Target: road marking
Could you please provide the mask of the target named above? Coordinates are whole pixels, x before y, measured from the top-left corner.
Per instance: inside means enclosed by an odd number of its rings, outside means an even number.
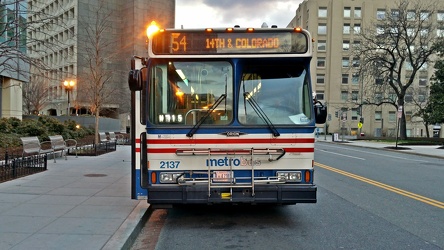
[[[410,192],[379,182],[360,176],[335,168],[319,163],[315,162],[315,166],[343,175],[375,186],[410,198],[439,208],[444,209],[444,202],[442,202],[426,197]]]
[[[334,146],[322,145],[326,147],[337,148],[345,149],[349,151],[353,151],[362,153],[375,155],[380,156],[397,159],[405,160],[409,161],[424,162],[429,162],[424,160],[408,159],[404,157],[398,157],[390,155],[384,154],[376,153],[360,150],[354,149],[347,147],[348,148]],[[394,152],[396,152],[395,150]]]
[[[331,152],[325,150],[319,149],[319,150],[324,152],[326,153],[333,154],[346,157],[357,159],[362,160],[366,160],[366,159],[358,157],[356,157],[348,155],[342,154]]]

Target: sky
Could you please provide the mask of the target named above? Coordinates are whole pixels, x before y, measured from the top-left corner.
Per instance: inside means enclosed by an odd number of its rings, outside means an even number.
[[[175,28],[207,28],[232,27],[235,25],[240,25],[240,27],[252,27],[256,28],[261,27],[262,23],[267,23],[269,27],[276,25],[281,28],[285,28],[293,18],[299,5],[304,0],[176,0],[176,19]]]

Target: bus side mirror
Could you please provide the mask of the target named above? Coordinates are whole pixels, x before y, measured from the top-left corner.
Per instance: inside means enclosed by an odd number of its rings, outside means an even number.
[[[322,124],[326,122],[327,114],[327,107],[323,105],[323,104],[318,101],[317,101],[314,106],[315,116],[315,120],[316,124]]]
[[[128,78],[129,89],[132,91],[137,91],[142,90],[142,74],[141,70],[133,69],[134,70],[130,70]]]
[[[144,81],[146,81],[148,72],[146,67],[147,63],[147,60],[141,57],[134,56],[131,60],[131,69],[129,73],[128,79],[129,89],[132,91],[138,91],[142,90],[144,85]]]

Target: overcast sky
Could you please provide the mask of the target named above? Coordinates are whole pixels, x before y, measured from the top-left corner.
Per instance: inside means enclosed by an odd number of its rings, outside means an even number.
[[[286,27],[295,15],[297,9],[299,5],[304,0],[176,0],[176,21],[175,28],[185,28],[232,27],[239,24],[242,27],[261,27],[262,23],[266,22],[268,26],[275,25],[282,28]]]

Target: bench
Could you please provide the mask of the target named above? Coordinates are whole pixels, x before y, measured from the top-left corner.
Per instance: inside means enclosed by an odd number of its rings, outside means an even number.
[[[77,141],[73,139],[69,139],[65,140],[64,139],[61,135],[55,135],[53,136],[49,136],[52,150],[53,148],[54,154],[56,151],[60,151],[62,152],[62,156],[61,154],[62,158],[64,153],[65,155],[65,160],[67,160],[67,156],[69,149],[76,149],[77,147]],[[78,157],[77,154],[77,149],[76,152],[76,158]]]
[[[35,136],[33,137],[22,137],[20,138],[22,142],[23,147],[23,151],[22,156],[23,158],[25,155],[46,154],[51,153],[53,154],[54,162],[56,162],[54,153],[54,149],[52,147],[46,148],[48,147],[41,147],[51,142],[48,141],[40,142],[39,138]]]
[[[100,142],[108,142],[110,141],[107,136],[105,132],[99,132],[98,135],[99,133],[99,138]]]

